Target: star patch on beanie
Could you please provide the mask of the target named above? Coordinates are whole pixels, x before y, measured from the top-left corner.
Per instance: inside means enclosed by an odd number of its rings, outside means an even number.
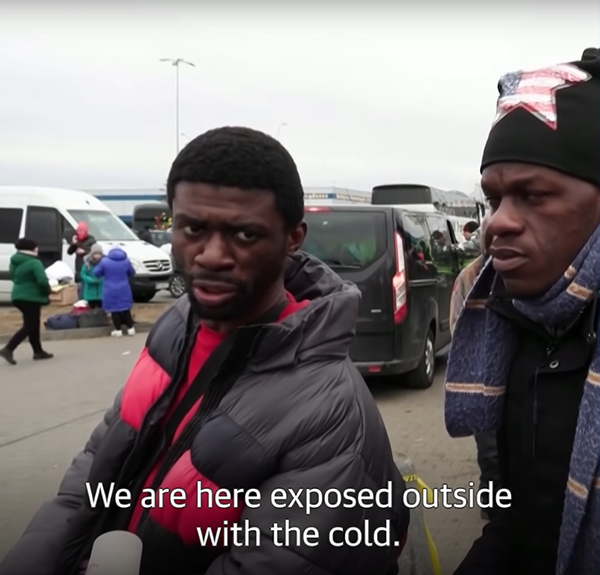
[[[499,81],[496,113],[483,155],[481,169],[498,162],[522,162],[546,166],[600,186],[600,50],[596,48],[587,48],[579,61],[559,64],[532,71],[519,71],[506,74]]]

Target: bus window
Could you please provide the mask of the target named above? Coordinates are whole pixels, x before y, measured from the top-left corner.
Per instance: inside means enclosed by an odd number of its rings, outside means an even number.
[[[153,203],[142,204],[135,206],[132,216],[132,229],[135,231],[141,231],[147,227],[151,229],[161,229],[166,230],[172,226],[172,212],[166,202],[157,202]]]
[[[434,204],[434,198],[430,189],[426,186],[396,185],[375,186],[372,191],[372,204],[377,205],[403,205],[426,204]]]

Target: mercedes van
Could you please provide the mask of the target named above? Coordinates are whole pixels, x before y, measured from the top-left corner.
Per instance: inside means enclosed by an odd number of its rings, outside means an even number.
[[[118,246],[126,252],[136,272],[131,281],[134,300],[138,302],[149,302],[158,290],[167,289],[172,273],[171,259],[157,247],[142,241],[103,203],[92,195],[79,191],[60,189],[18,186],[0,186],[0,298],[9,299],[12,286],[9,274],[9,261],[15,250],[14,244],[20,236],[35,239],[39,247],[39,256],[46,267],[58,260],[64,261],[74,270],[75,256],[66,253],[79,221],[88,224],[89,232],[103,248],[105,253]]]
[[[444,352],[450,344],[450,301],[454,282],[460,270],[461,258],[453,228],[446,215],[440,212],[422,212],[381,205],[307,205],[305,211],[308,233],[302,249],[320,259],[343,278],[356,284],[362,292],[356,335],[350,350],[350,357],[364,377],[404,375],[407,385],[416,388],[427,388],[433,383],[436,355]]]

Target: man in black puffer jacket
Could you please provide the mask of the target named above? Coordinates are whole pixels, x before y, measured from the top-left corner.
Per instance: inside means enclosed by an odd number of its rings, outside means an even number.
[[[298,251],[307,232],[303,219],[303,191],[294,160],[276,140],[245,128],[224,128],[205,133],[190,143],[175,160],[168,181],[168,196],[174,213],[173,253],[188,281],[188,296],[178,301],[155,325],[125,387],[63,479],[57,497],[40,508],[24,534],[0,566],[0,575],[73,575],[84,569],[94,539],[106,530],[124,529],[136,533],[144,542],[141,575],[394,575],[408,526],[408,511],[402,504],[405,485],[394,463],[388,437],[374,400],[347,354],[355,331],[360,293],[319,261]],[[200,542],[209,529],[246,521],[260,532],[259,546],[253,531],[250,545],[234,546],[217,537]],[[85,483],[94,494],[100,484],[130,490],[133,504],[130,508],[91,506]],[[142,500],[159,489],[183,489],[183,507],[143,505]],[[254,500],[218,506],[210,503],[218,489],[254,491]],[[372,540],[375,529],[388,526],[389,542],[379,530],[381,546],[356,543],[359,529]],[[285,527],[286,523],[313,536],[298,542],[293,531],[289,542],[272,526]],[[314,508],[306,510],[307,488]],[[354,503],[362,489],[362,505]],[[344,530],[353,528],[344,544]],[[328,502],[318,505],[320,495]]]

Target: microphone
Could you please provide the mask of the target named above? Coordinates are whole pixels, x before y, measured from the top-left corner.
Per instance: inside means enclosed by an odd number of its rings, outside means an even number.
[[[85,575],[139,575],[141,562],[143,544],[140,538],[135,534],[125,531],[110,531],[99,536],[94,542]]]

